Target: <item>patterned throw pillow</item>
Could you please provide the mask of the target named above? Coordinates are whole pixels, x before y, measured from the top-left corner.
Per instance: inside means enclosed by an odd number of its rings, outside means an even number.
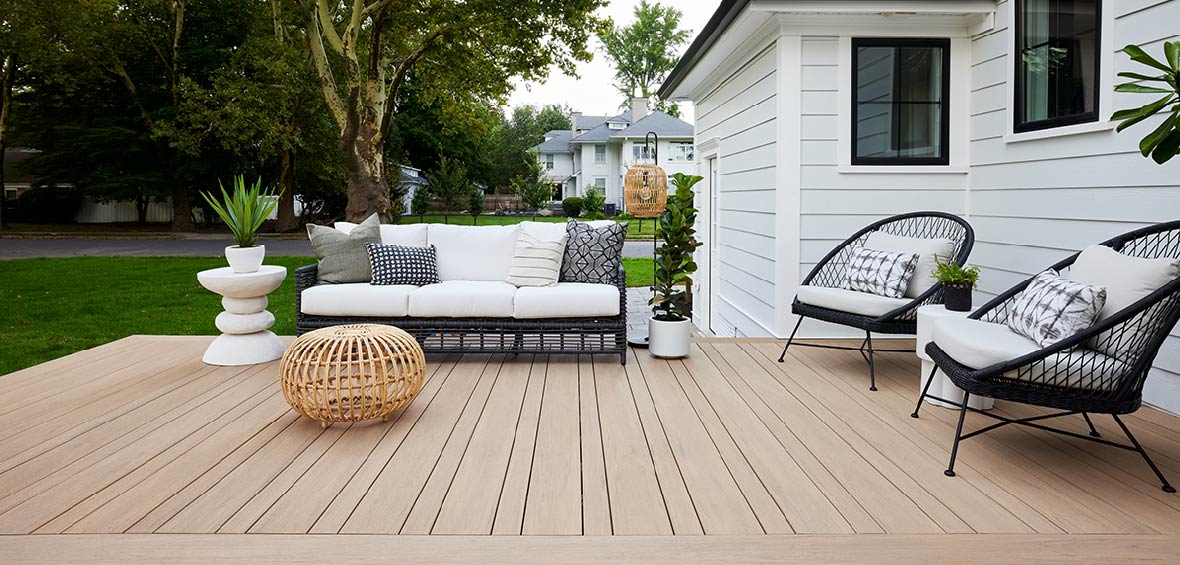
[[[1043,348],[1073,336],[1094,324],[1105,303],[1107,292],[1104,287],[1083,284],[1062,278],[1054,270],[1046,270],[1035,277],[1021,294],[1017,296],[1009,311],[1007,325],[1011,330],[1036,342]]]
[[[894,298],[902,298],[914,273],[919,255],[915,253],[879,251],[861,247],[852,250],[847,265],[847,280],[845,288],[852,290]]]
[[[568,236],[564,232],[557,241],[546,241],[522,231],[518,237],[506,282],[518,287],[543,287],[556,285],[560,275],[563,256]]]
[[[411,285],[422,286],[439,282],[435,246],[419,247],[375,244],[369,243],[367,249],[373,273],[371,285]]]
[[[586,223],[570,220],[567,224],[567,240],[561,268],[561,282],[574,282],[614,284],[621,262],[621,255],[627,228],[627,223],[616,223],[596,228]]]
[[[374,214],[346,233],[330,227],[308,224],[307,228],[311,245],[318,260],[318,281],[322,283],[343,283],[370,282],[372,277],[370,264],[365,245],[372,243],[380,243],[380,228],[378,215]]]

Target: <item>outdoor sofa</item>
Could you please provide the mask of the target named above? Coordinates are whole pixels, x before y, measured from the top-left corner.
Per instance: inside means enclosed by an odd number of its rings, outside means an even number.
[[[626,357],[626,274],[621,265],[612,284],[561,282],[549,287],[516,287],[506,281],[520,230],[539,232],[567,229],[564,223],[525,222],[510,226],[465,226],[441,224],[380,225],[382,245],[435,246],[440,283],[424,285],[373,285],[366,282],[335,284],[318,283],[318,264],[296,269],[295,286],[297,334],[341,324],[369,323],[394,325],[414,335],[425,351],[464,353],[492,352],[515,353],[574,354],[612,353],[624,364]],[[347,232],[356,224],[337,222],[336,229]]]

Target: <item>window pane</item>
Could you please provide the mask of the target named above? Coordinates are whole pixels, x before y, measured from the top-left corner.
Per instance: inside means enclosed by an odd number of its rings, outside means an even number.
[[[1020,17],[1020,90],[1017,94],[1023,112],[1016,117],[1019,124],[1090,114],[1096,112],[1097,102],[1096,97],[1098,25],[1096,0],[1023,0]]]
[[[855,159],[889,159],[904,163],[906,159],[941,160],[946,158],[943,135],[944,105],[944,72],[947,54],[944,46],[908,45],[899,40],[898,45],[857,46],[856,90]]]

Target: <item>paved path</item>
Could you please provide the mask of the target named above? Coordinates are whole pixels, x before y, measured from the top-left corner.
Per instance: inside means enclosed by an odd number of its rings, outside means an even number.
[[[0,239],[0,259],[10,259],[40,257],[114,256],[220,256],[229,240],[213,239],[86,239]],[[269,256],[312,256],[310,243],[305,240],[268,240],[264,242]],[[650,257],[652,252],[651,243],[641,242],[625,242],[624,257]]]

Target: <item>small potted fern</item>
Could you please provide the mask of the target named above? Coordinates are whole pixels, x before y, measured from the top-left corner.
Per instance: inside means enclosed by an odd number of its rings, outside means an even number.
[[[261,177],[252,185],[247,185],[244,176],[239,175],[234,178],[233,194],[228,194],[223,185],[219,182],[222,197],[221,202],[208,192],[200,193],[210,207],[230,229],[237,245],[225,247],[225,255],[231,269],[236,273],[253,273],[259,270],[265,257],[265,246],[256,244],[255,236],[264,221],[276,208],[280,192],[270,188],[262,188]]]
[[[686,288],[692,284],[691,275],[698,269],[693,257],[694,250],[701,245],[695,236],[695,222],[697,211],[693,206],[692,186],[704,179],[700,176],[677,173],[672,176],[671,183],[675,188],[675,194],[669,197],[664,211],[657,220],[656,234],[663,242],[656,252],[652,305],[653,315],[649,321],[649,351],[653,356],[669,358],[684,357],[688,355],[691,332],[691,308]]]
[[[944,303],[947,310],[962,312],[972,311],[972,291],[975,287],[979,277],[979,268],[975,266],[963,267],[952,261],[944,263],[935,255],[936,267],[931,274],[937,281],[942,282]]]

